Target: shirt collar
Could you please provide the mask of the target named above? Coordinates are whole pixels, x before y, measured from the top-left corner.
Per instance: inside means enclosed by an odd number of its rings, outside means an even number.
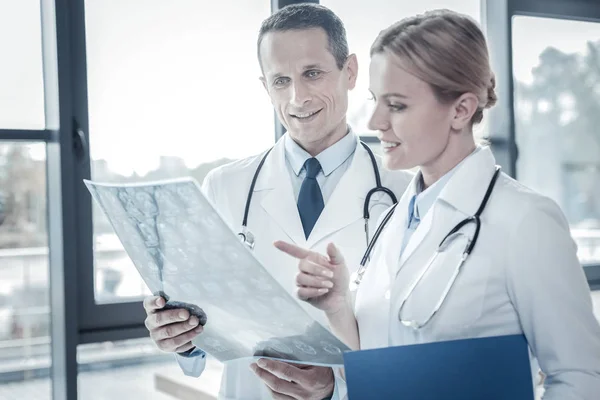
[[[421,172],[419,171],[416,181],[416,194],[413,196],[414,200],[411,199],[409,206],[409,222],[413,215],[420,220],[431,208],[445,186],[452,176],[466,160],[478,152],[482,148],[478,146],[475,150],[452,169],[439,179],[431,186],[424,190],[422,189],[423,183]]]
[[[328,176],[347,160],[354,152],[356,148],[358,140],[356,136],[350,128],[348,133],[340,140],[317,155],[316,157],[320,164],[324,175]],[[307,152],[290,137],[287,133],[284,138],[285,155],[296,176],[298,177],[307,159],[311,158],[311,155]]]

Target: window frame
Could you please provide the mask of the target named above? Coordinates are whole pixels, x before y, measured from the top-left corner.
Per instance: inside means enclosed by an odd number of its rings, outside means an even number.
[[[121,340],[148,336],[143,321],[145,315],[140,301],[110,304],[95,304],[94,288],[92,198],[81,181],[91,176],[88,143],[88,105],[86,64],[85,5],[84,0],[41,0],[41,9],[44,88],[45,129],[0,129],[0,141],[21,141],[45,143],[47,151],[47,210],[49,251],[52,352],[52,394],[54,400],[77,400],[77,344]],[[488,114],[489,138],[498,162],[510,176],[516,177],[516,164],[518,150],[515,139],[515,119],[512,66],[512,18],[519,15],[558,18],[583,21],[600,22],[600,7],[591,0],[482,0],[482,24],[487,33],[498,84],[499,102]],[[585,273],[592,289],[600,289],[600,265],[585,265]],[[303,2],[290,0],[270,0],[272,12],[288,4]],[[281,137],[285,131],[275,116],[276,123],[274,135],[275,140]],[[377,137],[367,136],[361,138],[368,143],[378,143]]]
[[[492,65],[497,77],[497,89],[499,100],[495,107],[490,110],[489,118],[492,147],[497,158],[510,176],[518,179],[516,166],[519,153],[518,146],[516,142],[515,120],[514,84],[512,50],[512,43],[513,19],[517,16],[523,16],[549,18],[600,23],[600,6],[593,0],[482,0],[483,24],[487,32],[490,51],[493,55],[492,60]],[[592,290],[600,290],[600,263],[582,265],[589,285]]]

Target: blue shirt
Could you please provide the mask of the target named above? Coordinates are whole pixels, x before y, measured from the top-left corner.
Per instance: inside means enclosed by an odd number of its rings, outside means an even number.
[[[350,129],[347,134],[337,142],[320,153],[315,157],[319,162],[322,168],[316,178],[322,193],[324,203],[326,204],[338,183],[351,164],[352,156],[356,150],[357,142],[357,137]],[[285,135],[284,139],[285,157],[294,193],[294,197],[297,202],[302,183],[306,175],[305,162],[312,156],[293,140],[289,135]]]
[[[408,209],[407,225],[402,244],[400,255],[401,257],[406,246],[412,235],[416,230],[421,220],[431,208],[447,183],[455,172],[464,162],[467,159],[480,150],[478,146],[473,152],[428,188],[423,191],[423,179],[420,170],[416,180],[416,194],[411,198]]]

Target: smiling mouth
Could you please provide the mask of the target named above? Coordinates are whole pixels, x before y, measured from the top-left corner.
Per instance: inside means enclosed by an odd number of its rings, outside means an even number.
[[[290,114],[290,116],[299,120],[306,120],[316,115],[322,111],[322,109],[318,109],[320,110],[302,113]]]
[[[389,142],[381,140],[381,144],[384,149],[391,149],[396,147],[400,145],[400,143],[398,142]]]

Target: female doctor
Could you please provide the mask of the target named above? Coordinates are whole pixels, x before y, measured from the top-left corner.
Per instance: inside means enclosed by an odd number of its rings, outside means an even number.
[[[361,279],[349,276],[342,254],[330,243],[325,256],[281,242],[275,243],[279,249],[299,259],[298,296],[326,312],[333,331],[352,348],[363,349],[499,335],[524,334],[533,356],[546,376],[544,399],[598,399],[600,395],[600,328],[593,314],[590,294],[565,217],[553,201],[525,187],[498,170],[490,148],[477,146],[473,136],[473,126],[482,120],[483,110],[495,105],[494,76],[490,68],[486,42],[480,28],[467,16],[445,10],[431,12],[403,20],[382,31],[371,48],[370,87],[375,104],[369,127],[379,132],[386,168],[407,169],[419,166],[419,171],[397,205],[380,222],[381,231]],[[348,283],[358,286],[355,301]]]

